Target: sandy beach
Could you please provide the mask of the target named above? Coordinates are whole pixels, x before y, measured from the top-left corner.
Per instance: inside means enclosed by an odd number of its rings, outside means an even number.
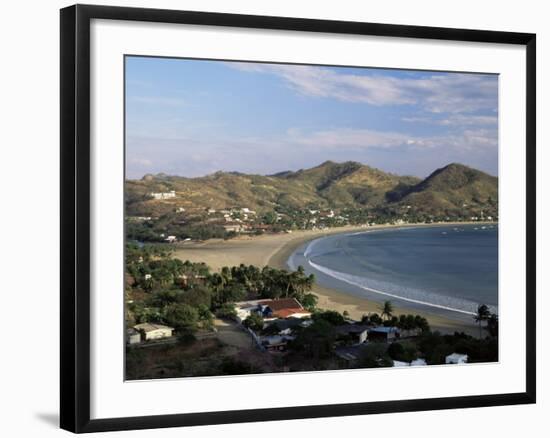
[[[326,235],[364,230],[403,227],[400,225],[382,225],[369,227],[359,226],[350,226],[319,230],[296,231],[291,233],[269,234],[258,236],[240,236],[230,240],[214,239],[203,242],[189,242],[177,244],[174,256],[182,260],[189,260],[193,262],[204,262],[214,271],[218,271],[224,266],[234,266],[240,264],[262,266],[266,265],[281,269],[288,269],[286,262],[292,253],[300,246],[306,242]],[[380,312],[380,303],[372,301],[315,284],[312,292],[319,297],[318,308],[329,309],[341,312],[347,311],[353,319],[360,319],[362,315],[372,312]],[[394,314],[419,314],[427,318],[432,328],[445,333],[452,333],[456,331],[464,331],[475,336],[478,329],[473,320],[471,324],[432,313],[428,310],[408,309],[404,307],[395,307]],[[443,224],[410,224],[407,226],[444,226],[455,225],[451,223]]]

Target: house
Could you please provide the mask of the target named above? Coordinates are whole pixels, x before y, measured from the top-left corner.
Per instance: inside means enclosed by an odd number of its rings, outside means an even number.
[[[417,366],[426,366],[427,362],[423,358],[419,358],[414,360],[409,363],[407,362],[397,361],[393,360],[393,367],[398,367]]]
[[[445,363],[448,364],[466,364],[468,361],[468,355],[464,354],[453,353],[447,356],[446,355]]]
[[[270,336],[261,336],[260,341],[261,345],[267,350],[265,351],[274,352],[281,352],[286,351],[289,342],[295,339],[295,336],[285,335],[272,335]]]
[[[168,235],[170,236],[167,236],[164,240],[168,242],[169,243],[175,243],[177,241],[177,237],[172,235]]]
[[[341,341],[346,341],[352,344],[359,344],[363,343],[367,341],[369,327],[365,325],[355,324],[343,324],[345,325],[337,326],[336,329],[337,339]]]
[[[175,198],[176,196],[176,194],[174,190],[172,190],[168,192],[160,192],[154,193],[156,192],[150,193],[150,196],[157,200],[162,200],[166,199]]]
[[[153,323],[142,323],[134,326],[134,328],[137,331],[141,333],[142,339],[146,341],[167,338],[172,337],[175,328],[159,324]]]
[[[301,327],[306,327],[312,324],[313,320],[310,319],[292,318],[293,317],[285,319],[277,319],[269,322],[267,327],[273,327],[277,329],[279,334],[289,334],[293,332],[296,328]]]
[[[368,336],[369,340],[373,341],[384,342],[391,342],[400,337],[400,330],[396,327],[391,327],[377,326],[379,327],[370,328],[368,331]]]
[[[363,343],[352,346],[340,346],[335,348],[334,353],[336,356],[340,367],[345,368],[345,367],[350,368],[357,366],[359,360],[367,344]]]
[[[229,224],[223,225],[224,228],[226,232],[236,232],[236,233],[244,231],[244,229],[243,225],[236,223],[238,224],[232,223],[234,224]]]
[[[259,302],[259,304],[266,307],[264,314],[264,318],[278,318],[282,319],[291,318],[309,318],[312,314],[304,309],[300,303],[294,298],[283,298],[285,299],[269,300],[263,300]]]
[[[304,309],[298,301],[294,298],[284,298],[286,299],[270,300],[257,300],[235,303],[236,317],[237,321],[240,322],[244,321],[251,313],[257,313],[267,320],[294,318],[309,318],[312,314]]]
[[[190,285],[191,284],[200,284],[204,285],[207,281],[207,277],[203,275],[193,274],[182,274],[177,276],[176,281],[180,286],[186,287]]]
[[[128,328],[126,334],[126,342],[131,345],[133,344],[137,344],[141,342],[141,335],[139,331],[138,331],[133,328]]]

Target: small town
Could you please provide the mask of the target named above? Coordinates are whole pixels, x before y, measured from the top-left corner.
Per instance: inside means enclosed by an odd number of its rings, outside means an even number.
[[[379,311],[366,314],[358,321],[343,312],[318,308],[316,295],[309,293],[315,279],[300,268],[294,272],[267,267],[243,266],[225,268],[219,273],[210,273],[208,266],[173,259],[164,247],[128,247],[127,293],[127,374],[129,379],[298,371],[459,364],[496,360],[498,340],[498,317],[490,313],[487,306],[481,305],[474,320],[479,324],[479,336],[475,337],[464,333],[442,334],[431,329],[426,319],[418,315],[396,315],[391,301],[383,302]]]

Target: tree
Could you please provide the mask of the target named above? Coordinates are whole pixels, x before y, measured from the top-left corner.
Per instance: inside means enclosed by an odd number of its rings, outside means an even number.
[[[487,320],[487,324],[486,328],[491,336],[494,337],[498,337],[498,328],[499,324],[498,315],[493,313],[494,314],[491,314]]]
[[[336,326],[341,325],[345,323],[345,318],[341,314],[336,311],[330,310],[326,310],[326,311],[315,313],[311,316],[314,321],[318,321],[323,320],[330,324]]]
[[[378,325],[382,323],[382,320],[380,316],[376,313],[373,313],[369,315],[369,319],[370,323],[374,325]]]
[[[273,211],[269,211],[264,215],[262,219],[265,224],[273,225],[274,224],[277,222],[277,213]]]
[[[310,293],[304,295],[301,301],[302,306],[307,310],[311,312],[315,310],[317,305],[318,299],[319,298],[315,295]]]
[[[243,325],[248,328],[256,332],[262,331],[264,323],[262,316],[257,313],[252,313],[243,321]]]
[[[164,311],[164,321],[169,325],[174,327],[178,332],[193,331],[196,329],[199,318],[199,312],[193,307],[184,303],[174,303],[167,306]]]
[[[474,320],[478,323],[479,327],[479,337],[481,340],[482,336],[482,322],[488,320],[491,314],[491,313],[488,306],[484,304],[482,304],[478,306],[477,311],[474,317]]]
[[[237,312],[236,311],[235,306],[229,303],[225,303],[215,310],[216,317],[221,318],[225,318],[232,319],[236,317],[237,316]]]
[[[389,320],[392,316],[394,309],[392,304],[391,301],[384,301],[383,305],[381,308],[381,316],[387,320]]]
[[[367,368],[390,367],[394,364],[388,354],[386,345],[379,343],[373,343],[368,345],[362,350],[360,355],[359,362],[360,367]]]
[[[330,356],[333,350],[334,343],[336,340],[336,331],[332,324],[322,319],[316,321],[308,327],[305,328],[299,332],[295,340],[290,344],[290,348],[296,351],[303,352],[306,357],[317,359],[325,358]]]

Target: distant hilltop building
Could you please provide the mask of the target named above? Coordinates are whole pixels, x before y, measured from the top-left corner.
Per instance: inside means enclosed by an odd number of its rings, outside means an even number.
[[[158,200],[162,200],[166,199],[175,198],[176,196],[176,194],[174,190],[172,190],[168,192],[154,192],[150,193],[150,196],[155,199]]]

